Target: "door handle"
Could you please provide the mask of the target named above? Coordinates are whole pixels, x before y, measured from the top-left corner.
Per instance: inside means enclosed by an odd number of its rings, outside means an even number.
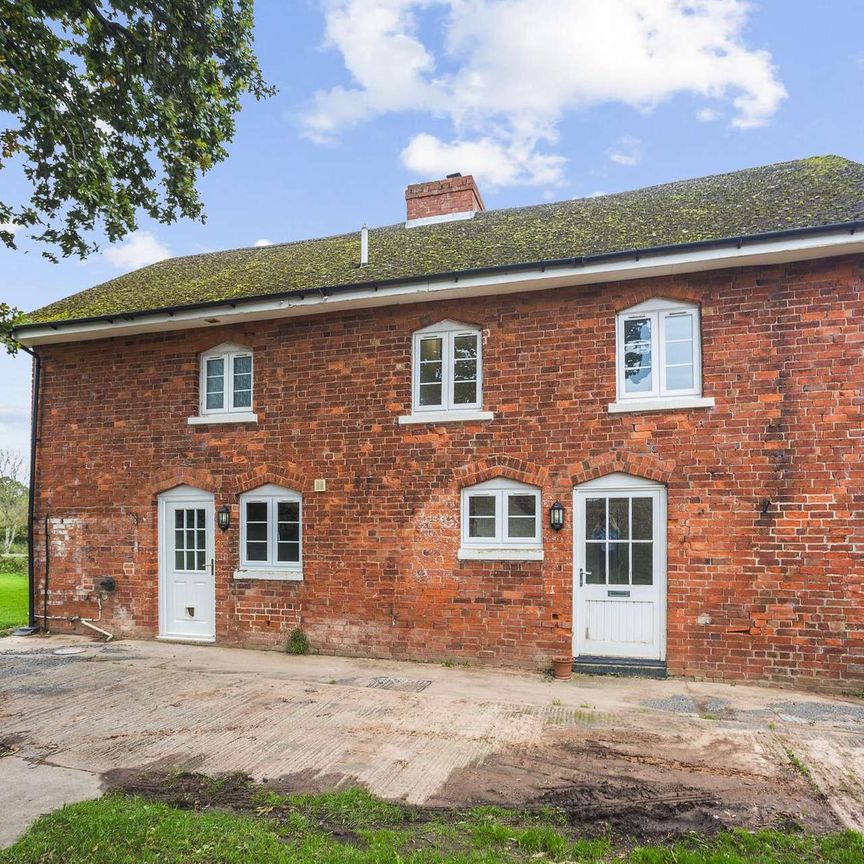
[[[215,559],[211,558],[210,564],[210,568],[211,574],[215,576]]]
[[[592,575],[590,571],[584,571],[583,568],[579,568],[579,586],[582,587],[583,585],[583,576]]]

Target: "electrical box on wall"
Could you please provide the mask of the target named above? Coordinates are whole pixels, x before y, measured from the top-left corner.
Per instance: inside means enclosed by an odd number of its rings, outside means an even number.
[[[314,479],[314,492],[322,492],[326,491],[326,479]]]

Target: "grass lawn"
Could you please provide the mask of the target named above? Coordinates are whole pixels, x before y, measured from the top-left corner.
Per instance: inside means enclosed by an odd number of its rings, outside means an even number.
[[[28,616],[28,583],[26,575],[1,572],[0,577],[0,634],[9,629],[27,624]]]
[[[0,864],[188,864],[250,864],[317,862],[321,864],[515,864],[519,862],[625,862],[629,864],[816,864],[860,864],[864,859],[864,837],[847,831],[817,838],[797,831],[728,832],[709,838],[692,835],[667,844],[637,846],[608,837],[580,838],[570,833],[564,813],[551,809],[520,811],[491,807],[438,811],[387,804],[358,789],[316,796],[282,796],[257,786],[250,797],[232,810],[212,808],[206,796],[176,800],[182,807],[140,796],[114,792],[101,799],[69,806],[38,820],[12,848],[0,852]]]

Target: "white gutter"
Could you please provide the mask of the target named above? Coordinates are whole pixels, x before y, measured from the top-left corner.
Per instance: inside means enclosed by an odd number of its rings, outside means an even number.
[[[741,246],[731,241],[729,246],[656,253],[647,252],[578,266],[560,265],[489,274],[459,275],[373,287],[363,286],[327,294],[326,290],[310,289],[295,295],[241,301],[166,312],[118,314],[115,319],[29,327],[14,334],[25,347],[204,327],[256,320],[309,315],[380,306],[514,293],[748,266],[759,266],[845,255],[864,253],[864,232],[853,234],[847,229],[829,233],[797,236],[759,242],[751,239]]]

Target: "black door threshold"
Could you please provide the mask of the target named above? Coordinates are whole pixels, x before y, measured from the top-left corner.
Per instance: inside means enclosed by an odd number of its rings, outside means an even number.
[[[666,664],[664,661],[640,659],[599,657],[593,656],[582,656],[574,658],[572,671],[583,674],[664,679],[668,677]]]

